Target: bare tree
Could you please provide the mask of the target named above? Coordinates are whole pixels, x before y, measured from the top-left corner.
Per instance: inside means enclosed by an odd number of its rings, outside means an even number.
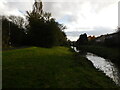
[[[11,15],[10,17],[9,15],[9,20],[13,22],[14,24],[18,25],[19,28],[23,28],[25,24],[25,20],[21,17],[19,16],[15,16]]]

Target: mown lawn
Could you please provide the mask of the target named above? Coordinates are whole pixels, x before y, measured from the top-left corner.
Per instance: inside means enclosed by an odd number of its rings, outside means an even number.
[[[45,48],[35,47],[31,47],[29,48],[17,49],[13,50],[3,51],[3,88],[109,88],[116,87],[116,85],[107,77],[101,72],[97,71],[92,65],[90,61],[89,61],[85,58],[74,52],[68,48],[64,47]]]

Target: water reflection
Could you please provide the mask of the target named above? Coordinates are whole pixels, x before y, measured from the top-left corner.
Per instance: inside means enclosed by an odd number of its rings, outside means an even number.
[[[73,48],[75,52],[80,52],[80,50],[77,50],[76,47],[72,46],[71,45],[72,50]]]
[[[90,60],[97,69],[98,67],[98,69],[103,71],[108,77],[112,78],[112,79],[116,84],[120,85],[120,75],[118,70],[116,66],[110,61],[100,57],[96,55],[91,53],[87,53],[86,55],[86,59],[87,57],[89,61]]]

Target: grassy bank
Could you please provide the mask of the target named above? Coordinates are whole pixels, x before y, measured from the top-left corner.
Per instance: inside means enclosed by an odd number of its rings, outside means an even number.
[[[107,59],[109,59],[113,62],[117,64],[119,67],[120,63],[120,49],[118,48],[110,48],[102,46],[88,45],[83,45],[85,46],[81,46],[80,49],[86,51],[94,53]]]
[[[63,47],[56,47],[48,49],[46,48],[33,47],[29,48],[19,49],[13,50],[3,51],[3,88],[11,88],[9,87],[16,88],[86,88],[103,88],[108,87],[106,88],[116,87],[114,83],[107,77],[102,73],[98,71],[92,66],[91,62],[87,60],[83,57],[74,52],[72,52],[69,48]]]

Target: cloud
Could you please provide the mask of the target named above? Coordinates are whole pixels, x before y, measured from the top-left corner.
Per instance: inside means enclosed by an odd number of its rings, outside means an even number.
[[[73,41],[76,41],[79,37],[80,35],[86,33],[87,35],[88,36],[93,35],[97,37],[98,36],[103,35],[114,32],[116,31],[110,28],[100,27],[96,27],[92,30],[86,31],[82,30],[84,31],[68,31],[66,32],[67,36],[67,38]]]
[[[117,21],[118,19],[117,14],[118,16],[117,8],[118,8],[117,6],[118,0],[103,0],[105,1],[101,0],[74,0],[74,2],[68,2],[65,0],[63,1],[65,2],[52,2],[46,3],[45,8],[46,6],[45,11],[50,10],[48,11],[52,12],[53,17],[54,17],[59,21],[62,23],[63,23],[68,27],[67,31],[76,31],[74,30],[79,31],[83,30],[82,29],[80,28],[85,28],[87,29],[83,29],[86,30],[84,31],[93,29],[97,26],[98,27],[102,26],[101,27],[111,28],[114,29],[116,28],[118,24]],[[49,5],[50,3],[50,7]]]
[[[93,35],[98,36],[104,34],[111,33],[115,31],[116,30],[110,29],[112,28],[100,27],[95,27],[95,28],[87,31],[81,30],[83,31],[66,31],[67,34],[71,36],[79,36],[80,34],[87,33],[89,35]]]
[[[41,0],[43,1],[43,5],[44,11],[49,12],[51,12],[53,17],[59,22],[62,23],[67,26],[66,32],[70,32],[74,31],[79,32],[88,32],[91,34],[96,34],[96,35],[105,33],[109,32],[114,31],[115,28],[117,28],[118,22],[118,1],[120,0]],[[26,14],[26,11],[32,10],[32,6],[34,2],[34,0],[16,0],[18,1],[12,0],[1,0],[0,3],[0,15],[11,15],[9,14],[15,15],[19,15],[24,17],[24,14]]]
[[[28,1],[30,2],[26,1],[25,3],[25,1],[17,0],[18,1],[12,0],[2,0],[0,3],[0,15],[13,15],[20,16],[25,18],[24,14],[25,14],[27,10],[31,10],[32,9],[33,1],[33,0],[30,1],[32,2]]]

